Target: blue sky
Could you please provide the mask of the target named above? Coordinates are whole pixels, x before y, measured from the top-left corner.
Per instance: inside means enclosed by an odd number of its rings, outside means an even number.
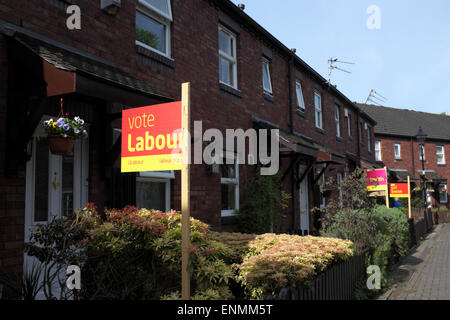
[[[267,0],[233,0],[235,4],[242,3],[246,5],[245,12],[288,47],[297,49],[297,55],[327,79],[328,75],[328,59],[332,57],[356,63],[353,65],[341,65],[342,68],[352,71],[352,75],[334,70],[331,82],[352,101],[365,102],[372,88],[388,99],[383,105],[406,109],[437,113],[445,112],[450,116],[450,0],[413,1],[409,0],[286,0],[279,1]],[[366,11],[370,5],[377,5],[381,11],[381,30],[368,30],[366,23],[370,16]]]

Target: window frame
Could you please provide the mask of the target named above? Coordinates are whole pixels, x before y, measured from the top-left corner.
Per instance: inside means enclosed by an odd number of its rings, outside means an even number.
[[[336,125],[336,136],[339,138],[341,138],[341,132],[340,115],[340,106],[337,104],[335,104],[335,117],[334,117]]]
[[[371,135],[371,126],[367,123],[365,124],[367,135],[368,151],[369,152],[373,151],[371,149],[371,140],[372,142]]]
[[[349,109],[345,109],[345,118],[347,118],[347,131],[348,137],[352,137],[351,130],[351,111]]]
[[[218,29],[218,33],[219,41],[218,45],[219,61],[219,83],[223,84],[235,89],[238,89],[237,66],[237,34],[236,34],[227,28],[220,24],[219,23]],[[233,72],[232,79],[233,84],[229,84],[220,80],[220,57],[232,63],[233,68]],[[222,32],[229,36],[233,41],[233,56],[231,56],[225,52],[220,49],[220,32]],[[231,80],[231,74],[230,77]]]
[[[227,159],[234,159],[235,173],[236,178],[223,178],[221,172],[221,188],[223,184],[230,185],[234,185],[235,187],[235,209],[233,210],[221,210],[221,216],[224,217],[230,217],[235,216],[235,212],[240,209],[239,208],[240,203],[239,194],[240,196],[239,189],[239,165],[237,157],[237,155],[224,152],[223,157],[223,164],[227,164],[226,158]],[[222,204],[222,200],[221,198],[221,202]]]
[[[168,9],[169,13],[168,15],[144,0],[138,0],[138,4],[143,6],[152,11],[153,11],[162,17],[168,19],[169,21],[173,21],[172,11],[171,6],[171,2],[170,0],[166,0],[168,4]]]
[[[381,143],[381,140],[375,140],[374,152],[375,154],[375,161],[382,161]],[[378,149],[377,147],[378,144]]]
[[[322,96],[318,91],[314,91],[314,98],[315,116],[315,124],[316,128],[323,130],[323,113],[322,100]],[[319,99],[319,106],[316,105],[316,97],[320,98]],[[320,126],[318,126],[318,118],[320,121]],[[319,118],[318,116],[319,114]]]
[[[303,112],[307,109],[306,108],[304,100],[302,85],[300,80],[296,80],[296,91],[297,109]],[[300,90],[300,94],[301,96],[299,98],[298,91],[299,90]],[[301,101],[301,106],[300,104]]]
[[[271,81],[270,64],[270,60],[264,57],[262,59],[263,75],[262,73],[263,87],[264,92],[268,94],[273,95],[273,89]],[[269,84],[269,89],[268,91],[265,87],[264,80],[264,69],[266,65],[267,67],[268,78]]]
[[[443,145],[437,145],[436,148],[436,156],[437,164],[440,165],[444,165],[446,164],[445,153],[445,149]],[[443,162],[439,162],[439,156],[442,156]],[[442,149],[442,154],[440,154],[438,153],[439,147],[441,151]]]
[[[394,156],[396,160],[401,159],[401,144],[399,143],[394,143]],[[397,157],[396,150],[396,146],[398,146],[398,150],[399,150],[398,156]]]
[[[165,204],[166,208],[165,212],[169,212],[171,209],[171,182],[175,177],[174,171],[160,172],[138,172],[136,178],[136,182],[142,182],[165,183]],[[151,208],[145,208],[150,210]],[[136,203],[137,207],[139,205]]]
[[[142,42],[136,39],[135,44],[159,54],[168,58],[171,58],[171,23],[173,20],[173,18],[166,15],[143,0],[139,0],[136,6],[136,12],[138,12],[150,19],[152,19],[161,24],[165,26],[165,35],[166,53],[165,53]],[[172,14],[170,0],[168,0],[169,4],[169,8],[170,14]]]

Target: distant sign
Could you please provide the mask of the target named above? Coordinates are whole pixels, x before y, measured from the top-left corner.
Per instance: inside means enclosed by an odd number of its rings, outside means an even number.
[[[408,184],[406,183],[400,183],[398,184],[390,184],[390,197],[393,198],[407,198],[409,197],[409,193]]]
[[[367,191],[387,191],[387,174],[386,169],[379,169],[375,170],[368,170],[366,174],[366,177],[368,181],[367,184]]]
[[[182,154],[181,149],[182,129],[182,106],[181,102],[170,103],[150,106],[125,110],[122,113],[122,145],[121,172],[159,171],[178,170],[182,170]]]

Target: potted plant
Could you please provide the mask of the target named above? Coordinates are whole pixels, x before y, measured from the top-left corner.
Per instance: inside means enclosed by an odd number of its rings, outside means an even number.
[[[87,134],[87,133],[84,127],[85,123],[83,119],[76,117],[73,119],[68,118],[68,114],[66,114],[66,117],[62,117],[54,118],[44,121],[43,125],[48,135],[48,139],[50,150],[53,154],[60,155],[68,155],[72,152],[74,144],[75,139],[79,138]]]

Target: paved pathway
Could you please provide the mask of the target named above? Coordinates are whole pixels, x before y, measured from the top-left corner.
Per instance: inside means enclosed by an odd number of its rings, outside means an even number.
[[[393,272],[392,277],[396,283],[393,288],[379,299],[400,300],[450,300],[450,224],[443,224],[437,226],[433,232],[413,251],[411,255],[404,258],[397,270]]]

